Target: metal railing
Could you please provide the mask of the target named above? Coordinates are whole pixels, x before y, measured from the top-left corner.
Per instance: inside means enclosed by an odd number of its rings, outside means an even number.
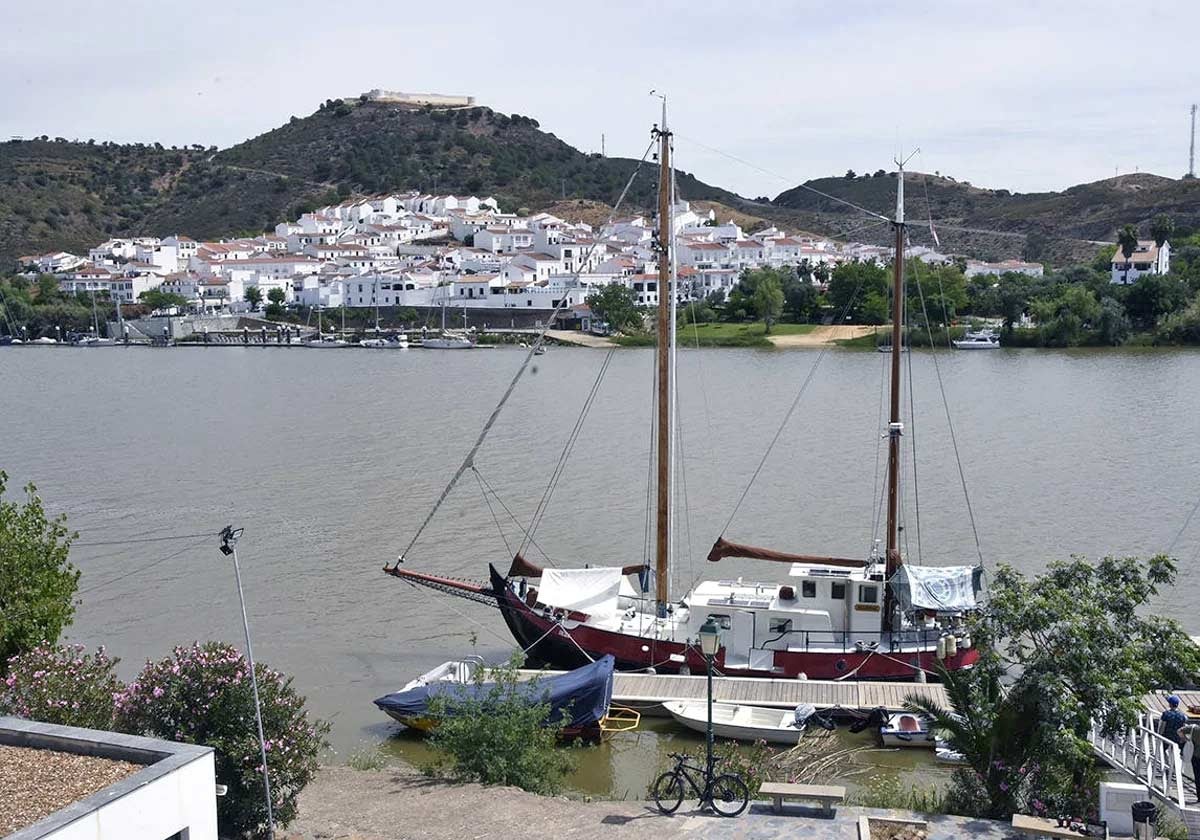
[[[1155,731],[1153,725],[1153,715],[1146,712],[1137,726],[1124,733],[1105,736],[1093,720],[1087,738],[1097,753],[1111,764],[1137,779],[1154,793],[1178,806],[1182,810],[1186,805],[1182,753],[1178,745]]]
[[[758,647],[774,650],[768,646],[787,639],[787,650],[819,651],[840,650],[845,653],[875,650],[888,653],[912,653],[936,649],[938,639],[948,632],[942,628],[894,631],[870,631],[788,630],[769,635]]]

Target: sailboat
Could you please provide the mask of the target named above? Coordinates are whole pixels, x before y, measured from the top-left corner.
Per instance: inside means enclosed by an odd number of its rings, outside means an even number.
[[[333,349],[349,347],[349,343],[335,335],[325,335],[323,332],[323,324],[321,314],[323,309],[319,306],[317,307],[318,323],[318,333],[316,338],[307,338],[302,341],[302,345],[306,347],[324,349]]]
[[[421,346],[426,349],[454,350],[459,349],[472,349],[475,345],[473,341],[463,333],[448,331],[446,325],[446,299],[449,293],[449,286],[443,286],[444,292],[442,296],[441,317],[441,329],[438,336],[422,338]]]
[[[900,540],[901,383],[905,231],[903,193],[904,173],[901,161],[894,228],[893,295],[886,498],[886,548],[881,557],[877,546],[865,559],[790,553],[731,542],[719,535],[706,557],[712,563],[735,556],[788,564],[786,581],[705,580],[675,598],[669,591],[671,551],[674,368],[672,269],[672,193],[671,144],[664,103],[662,127],[654,129],[659,140],[658,343],[656,354],[655,493],[655,552],[653,569],[647,563],[597,568],[542,568],[516,552],[506,573],[490,565],[488,583],[475,583],[403,568],[404,555],[383,571],[410,583],[496,606],[520,647],[535,659],[566,669],[611,653],[619,669],[671,673],[703,672],[706,664],[699,645],[699,629],[712,621],[723,631],[714,664],[722,674],[755,678],[909,680],[936,673],[937,665],[953,670],[971,667],[979,658],[965,629],[965,618],[975,608],[983,569],[972,566],[916,566],[903,562]],[[478,443],[459,473],[468,468]]]
[[[94,348],[101,347],[109,347],[116,346],[116,342],[111,338],[101,337],[99,333],[98,318],[95,295],[95,288],[91,292],[91,297],[93,320],[93,333],[79,338],[74,342],[75,346]]]
[[[407,335],[402,333],[387,337],[381,336],[380,323],[380,312],[378,302],[378,281],[376,281],[375,326],[375,337],[359,340],[358,347],[372,349],[407,349],[409,345]]]

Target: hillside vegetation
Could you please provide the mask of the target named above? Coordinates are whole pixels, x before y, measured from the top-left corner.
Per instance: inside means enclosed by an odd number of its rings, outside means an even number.
[[[311,208],[357,194],[410,190],[495,195],[505,210],[553,210],[602,222],[637,164],[635,160],[582,153],[545,130],[531,117],[501,114],[485,107],[438,109],[350,100],[330,100],[314,112],[225,150],[39,140],[0,142],[0,265],[7,268],[18,255],[61,249],[78,253],[109,236],[187,234],[201,239],[259,232]],[[931,242],[925,219],[932,214],[944,249],[986,258],[1024,257],[1059,264],[1092,258],[1096,240],[1110,240],[1126,222],[1142,225],[1159,212],[1172,216],[1183,233],[1200,227],[1200,181],[1178,181],[1150,175],[1133,175],[1077,186],[1060,193],[1018,194],[976,187],[947,177],[910,174],[908,184],[910,231],[915,242]],[[821,235],[884,242],[889,230],[855,210],[798,187],[770,201],[751,201],[680,171],[679,194],[704,210],[712,206],[721,221],[734,217],[749,233],[771,224]],[[817,179],[807,185],[889,216],[895,205],[895,179],[882,172],[869,176]],[[636,180],[623,210],[644,211],[653,207],[658,170],[651,159]]]
[[[906,198],[910,235],[919,244],[933,244],[927,221],[932,218],[943,250],[964,252],[988,259],[1019,257],[1060,265],[1093,257],[1098,242],[1111,242],[1122,225],[1132,223],[1145,231],[1154,216],[1165,213],[1184,231],[1200,229],[1200,180],[1176,180],[1149,174],[1127,175],[1075,186],[1061,192],[1013,193],[1004,189],[986,189],[939,175],[906,172]],[[869,224],[869,216],[798,186],[778,195],[772,203],[781,211],[792,211],[797,224],[833,234]],[[878,172],[873,175],[819,179],[806,182],[808,187],[890,217],[894,213],[896,197],[895,173]],[[888,236],[887,226],[882,225],[859,235],[881,242]]]

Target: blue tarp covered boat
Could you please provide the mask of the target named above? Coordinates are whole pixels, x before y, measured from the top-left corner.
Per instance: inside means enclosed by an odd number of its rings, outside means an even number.
[[[566,716],[563,734],[571,737],[599,729],[600,720],[608,713],[612,695],[614,658],[607,654],[595,662],[565,673],[542,677],[526,683],[519,683],[514,689],[531,704],[547,703],[550,709],[547,721],[556,722]],[[494,683],[464,683],[439,681],[405,691],[392,693],[375,700],[375,705],[394,719],[410,727],[428,731],[438,722],[429,716],[429,703],[435,697],[445,698],[448,712],[453,713],[456,700],[484,700],[496,688]]]

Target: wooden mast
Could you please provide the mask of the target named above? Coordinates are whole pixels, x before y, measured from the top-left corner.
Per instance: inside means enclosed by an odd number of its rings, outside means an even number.
[[[670,497],[672,400],[670,354],[671,321],[670,314],[673,291],[670,287],[671,237],[670,133],[666,121],[666,104],[664,99],[661,125],[655,129],[659,141],[658,262],[657,356],[656,497],[656,578],[655,597],[658,617],[665,617],[668,600],[668,574],[670,547],[671,512]]]
[[[901,371],[903,340],[905,229],[904,216],[904,178],[903,163],[898,160],[899,168],[897,175],[898,185],[896,213],[894,222],[895,248],[893,263],[893,284],[890,405],[888,433],[889,442],[885,569],[884,628],[892,629],[893,600],[890,596],[890,580],[902,564],[899,546],[898,516],[899,498],[899,471],[903,425],[901,418]]]

